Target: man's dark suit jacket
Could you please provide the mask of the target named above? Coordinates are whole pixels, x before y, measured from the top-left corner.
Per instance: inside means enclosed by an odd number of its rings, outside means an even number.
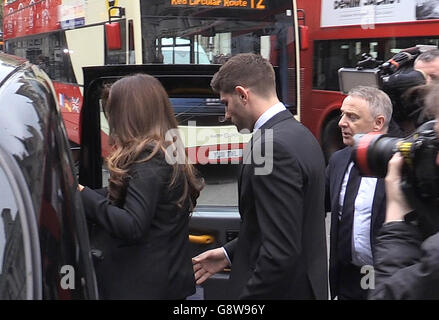
[[[291,113],[286,110],[279,113],[265,123],[253,136],[245,151],[243,167],[239,181],[239,206],[241,221],[239,237],[224,246],[232,262],[230,298],[253,299],[327,299],[327,258],[325,228],[324,197],[324,159],[319,145],[308,129],[294,119]],[[250,156],[265,151],[266,160],[272,158],[272,172],[267,175],[256,175],[254,170],[261,167],[259,159]],[[269,151],[269,144],[273,145],[273,152]],[[266,129],[272,129],[272,137]]]
[[[182,180],[170,189],[169,185],[173,167],[165,163],[165,159],[156,155],[151,160],[134,165],[130,172],[130,178],[123,207],[112,206],[106,196],[88,188],[84,188],[81,194],[87,218],[96,224],[99,231],[94,242],[103,253],[103,259],[95,263],[100,298],[105,299],[183,299],[195,292],[195,283],[191,257],[189,250],[188,230],[189,216],[188,210],[178,208],[176,204],[182,193]]]
[[[329,274],[331,297],[334,298],[338,295],[338,270],[337,247],[337,241],[339,221],[339,200],[342,183],[349,164],[352,160],[351,156],[352,148],[347,147],[334,153],[330,159],[326,171],[326,210],[331,212],[330,250],[330,261]],[[372,253],[375,240],[384,221],[385,217],[386,208],[384,179],[378,179],[377,182],[372,207],[370,235]],[[344,280],[349,281],[349,279]]]

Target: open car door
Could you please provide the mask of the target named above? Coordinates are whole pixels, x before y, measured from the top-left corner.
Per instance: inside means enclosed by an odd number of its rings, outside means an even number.
[[[238,133],[236,127],[229,123],[224,122],[224,105],[219,102],[218,95],[214,94],[210,87],[211,78],[218,69],[219,65],[125,65],[123,66],[84,67],[84,102],[81,114],[81,145],[79,169],[79,183],[94,188],[107,187],[109,174],[103,160],[110,152],[108,141],[108,125],[101,106],[101,96],[103,88],[124,76],[137,73],[146,73],[157,77],[168,92],[179,124],[180,133],[185,144],[189,158],[204,179],[205,184],[191,218],[189,240],[193,257],[207,250],[219,247],[239,235],[240,217],[238,210],[238,191],[237,182],[239,171],[239,161],[242,156],[242,151],[251,136]],[[230,270],[226,269],[212,277],[199,287],[192,299],[227,299],[227,286]]]

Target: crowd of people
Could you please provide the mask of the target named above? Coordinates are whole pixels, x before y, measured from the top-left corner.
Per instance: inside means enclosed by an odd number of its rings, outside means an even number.
[[[439,233],[424,237],[418,226],[404,216],[414,211],[401,189],[401,169],[404,160],[398,153],[390,160],[387,178],[362,177],[352,157],[356,134],[387,132],[392,116],[392,103],[387,94],[376,88],[358,87],[351,90],[343,102],[339,124],[345,148],[333,154],[327,165],[318,142],[307,128],[298,122],[277,96],[274,69],[267,60],[256,54],[239,54],[227,60],[213,78],[211,84],[225,106],[225,117],[242,130],[249,130],[254,133],[244,152],[238,183],[239,211],[241,218],[239,236],[221,247],[191,257],[188,248],[189,220],[203,185],[203,180],[188,162],[183,150],[168,148],[178,137],[168,140],[167,132],[178,127],[166,92],[158,80],[149,75],[134,75],[123,78],[112,85],[105,98],[104,109],[109,123],[112,152],[107,161],[110,173],[109,188],[95,190],[78,185],[88,221],[104,234],[105,257],[95,264],[100,296],[104,299],[184,299],[193,294],[196,286],[227,267],[231,269],[229,293],[231,299],[328,299],[328,263],[325,224],[326,211],[331,215],[329,273],[331,299],[347,300],[374,299],[418,299],[439,298]],[[418,65],[428,84],[426,103],[439,121],[439,88],[435,81],[439,72],[439,54],[430,52],[430,56],[419,57]],[[375,285],[365,287],[362,282],[364,266],[372,266],[376,272]],[[180,153],[180,160],[171,164],[168,160],[170,149]],[[271,164],[266,167],[254,158],[262,151]],[[439,125],[435,125],[436,132],[439,137]]]

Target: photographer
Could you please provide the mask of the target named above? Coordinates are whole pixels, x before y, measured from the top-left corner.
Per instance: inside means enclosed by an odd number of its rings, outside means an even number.
[[[390,60],[379,66],[380,70],[382,85],[381,89],[387,93],[391,99],[394,107],[392,119],[389,130],[392,135],[402,137],[412,132],[421,124],[427,120],[423,115],[424,103],[423,101],[424,95],[423,91],[417,89],[420,85],[428,84],[439,78],[439,49],[423,49],[416,47],[408,48],[393,56]],[[368,61],[372,66],[373,64],[370,60],[366,59],[358,64],[365,65]]]
[[[434,207],[420,216],[418,207],[412,208],[401,188],[402,178],[401,174],[404,160],[400,153],[395,153],[388,165],[388,172],[385,179],[386,186],[387,206],[385,223],[381,229],[375,247],[374,262],[376,281],[376,288],[370,291],[369,299],[439,299],[439,235],[438,210]],[[429,85],[429,90],[425,100],[428,110],[433,110],[437,121],[439,121],[439,84]],[[413,217],[416,211],[418,219],[415,224],[409,217]],[[439,123],[436,123],[434,129],[439,138]],[[427,219],[430,230],[426,233],[426,223]],[[436,166],[439,166],[439,153],[436,159]]]
[[[439,50],[431,50],[420,54],[416,59],[414,65],[414,69],[422,73],[423,74],[427,84],[429,84],[436,80],[439,80]]]

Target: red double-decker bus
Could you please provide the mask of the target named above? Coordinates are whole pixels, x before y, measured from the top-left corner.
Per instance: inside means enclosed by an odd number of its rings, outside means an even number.
[[[70,143],[76,147],[80,145],[79,124],[84,82],[82,68],[90,66],[146,64],[151,65],[198,65],[196,69],[206,73],[214,65],[219,65],[233,55],[246,52],[258,53],[268,59],[282,76],[280,90],[283,101],[296,116],[301,97],[296,93],[299,86],[297,70],[298,56],[295,43],[297,28],[296,1],[292,0],[206,1],[190,0],[4,0],[4,26],[5,52],[25,58],[45,71],[53,81]],[[242,156],[243,146],[250,140],[251,134],[239,134],[231,123],[223,121],[224,107],[219,100],[204,96],[189,101],[186,92],[183,101],[181,95],[171,98],[185,141],[187,149],[197,155],[189,158],[196,163],[217,163],[224,160],[229,161],[239,160]],[[188,120],[197,120],[198,133],[204,130],[204,134],[190,135],[193,129]],[[102,125],[102,140],[108,137],[108,126]],[[110,148],[106,147],[102,150],[104,157]]]
[[[339,90],[338,69],[342,67],[355,67],[360,58],[362,53],[368,53],[377,59],[385,61],[403,49],[419,45],[439,45],[439,1],[403,0],[383,0],[379,1],[359,0],[350,1],[336,0],[298,0],[298,8],[302,10],[302,24],[308,28],[308,48],[301,51],[301,65],[303,79],[301,113],[301,120],[314,134],[318,138],[327,157],[342,146],[341,135],[338,127],[339,109],[345,96]]]

